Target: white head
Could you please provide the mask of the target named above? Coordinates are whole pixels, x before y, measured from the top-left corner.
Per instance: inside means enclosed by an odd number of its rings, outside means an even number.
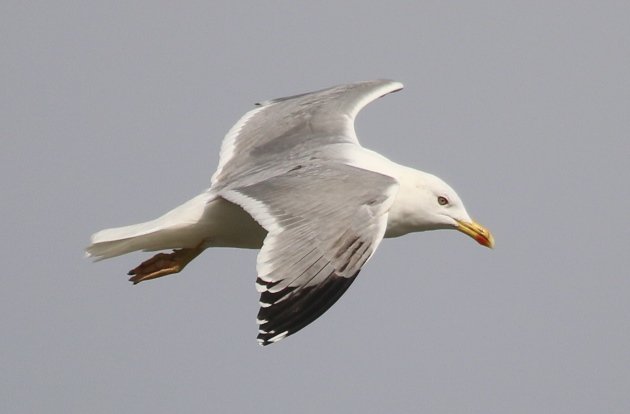
[[[442,229],[456,229],[470,236],[484,246],[493,247],[494,241],[489,231],[472,220],[466,210],[462,201],[455,191],[441,179],[431,174],[405,167],[399,177],[400,189],[396,199],[390,211],[386,236],[393,237],[413,232]]]

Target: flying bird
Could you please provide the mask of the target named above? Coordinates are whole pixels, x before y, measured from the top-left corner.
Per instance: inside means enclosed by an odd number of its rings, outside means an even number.
[[[434,175],[401,165],[361,146],[355,133],[354,120],[360,110],[375,99],[403,88],[401,83],[388,80],[375,80],[337,86],[314,92],[262,102],[242,117],[229,131],[223,140],[218,167],[211,179],[211,188],[154,220],[129,226],[102,230],[94,234],[86,251],[88,256],[100,260],[140,250],[153,251],[174,250],[169,253],[159,253],[130,271],[133,284],[180,272],[191,261],[209,247],[230,247],[258,249],[256,288],[260,295],[260,309],[257,317],[259,343],[266,346],[302,329],[328,310],[350,286],[383,239],[427,230],[456,229],[471,237],[484,246],[493,247],[495,241],[488,230],[471,219],[457,193],[446,183]]]

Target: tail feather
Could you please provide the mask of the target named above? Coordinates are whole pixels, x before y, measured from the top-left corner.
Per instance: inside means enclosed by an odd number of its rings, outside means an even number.
[[[129,253],[138,250],[145,250],[153,236],[160,232],[160,228],[155,228],[155,225],[150,226],[154,222],[149,222],[117,228],[106,229],[98,232],[93,235],[91,239],[91,244],[86,249],[86,253],[88,257],[92,257],[97,261]]]
[[[142,223],[122,227],[106,229],[95,233],[91,238],[91,243],[86,249],[86,255],[93,258],[97,261],[121,255],[139,250],[150,251],[197,246],[206,234],[201,221],[205,207],[210,197],[209,193],[203,193],[174,209],[157,219]]]

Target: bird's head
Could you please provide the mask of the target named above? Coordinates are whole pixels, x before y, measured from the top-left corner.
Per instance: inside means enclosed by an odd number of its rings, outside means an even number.
[[[396,215],[411,228],[402,232],[444,229],[455,229],[471,237],[482,245],[490,248],[494,247],[494,240],[492,235],[486,228],[472,220],[466,210],[462,201],[455,191],[441,179],[433,175],[416,170],[408,169],[411,171],[406,171],[404,179],[400,180],[401,188],[399,194],[403,198],[395,202],[391,212]]]

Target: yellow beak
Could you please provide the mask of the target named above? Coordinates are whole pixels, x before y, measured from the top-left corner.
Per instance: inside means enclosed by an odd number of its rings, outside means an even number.
[[[492,235],[489,230],[474,221],[470,222],[466,222],[457,220],[458,224],[456,228],[460,231],[466,234],[474,239],[482,245],[490,248],[494,248],[494,239]]]

